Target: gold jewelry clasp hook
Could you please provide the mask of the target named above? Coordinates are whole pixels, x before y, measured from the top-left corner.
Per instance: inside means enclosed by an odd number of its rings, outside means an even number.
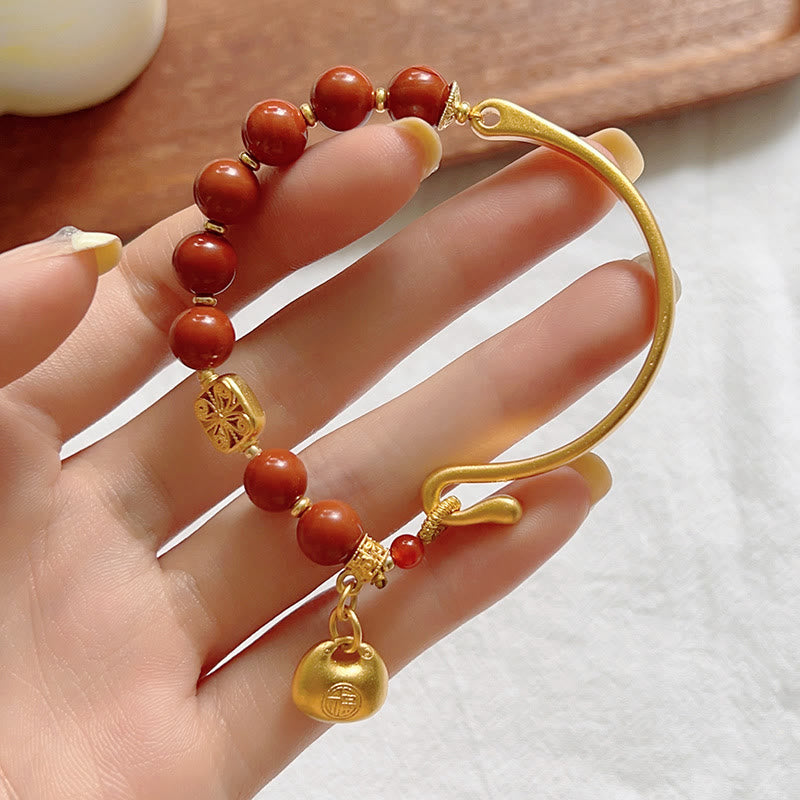
[[[654,335],[644,363],[630,388],[613,409],[590,430],[562,447],[532,458],[509,462],[475,465],[450,466],[435,471],[426,478],[422,488],[422,499],[425,512],[430,515],[440,504],[445,490],[460,483],[488,483],[512,481],[544,473],[565,465],[592,449],[614,430],[631,413],[653,381],[664,357],[673,326],[675,291],[672,268],[663,238],[652,212],[633,184],[619,168],[590,144],[574,134],[509,101],[491,97],[473,106],[466,117],[474,132],[482,138],[530,142],[546,146],[582,162],[599,176],[629,208],[645,238],[653,264],[657,288],[657,309]],[[472,506],[453,511],[440,519],[441,523],[448,526],[460,526],[486,522],[512,524],[521,519],[522,507],[516,499],[506,494],[483,499]],[[493,125],[483,121],[486,111],[494,111],[499,117]]]

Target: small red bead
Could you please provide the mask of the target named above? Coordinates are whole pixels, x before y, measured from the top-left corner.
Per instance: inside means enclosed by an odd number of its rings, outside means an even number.
[[[169,331],[169,344],[176,357],[187,366],[196,370],[209,369],[223,363],[232,352],[235,341],[235,334],[233,326],[226,314],[213,307],[204,307],[189,308],[176,317]]]
[[[201,169],[194,182],[194,198],[197,205],[208,218],[216,222],[227,223],[234,222],[252,211],[258,202],[259,183],[253,172],[237,159],[219,159],[211,162]]]
[[[307,123],[300,109],[292,103],[277,99],[269,99],[258,103],[250,109],[242,126],[242,136],[246,149],[259,161],[270,166],[284,166],[296,161],[304,151],[307,140]]]
[[[307,486],[307,471],[302,461],[291,451],[284,449],[268,449],[251,459],[246,468],[244,476],[244,487],[252,502],[261,509],[276,512],[289,510],[304,493]]]
[[[445,107],[450,91],[449,85],[439,73],[427,66],[414,66],[402,70],[393,77],[387,89],[386,106],[390,115],[394,119],[410,116],[416,116],[426,121],[433,126],[437,126]]]
[[[324,500],[313,504],[299,518],[297,528],[297,540],[301,550],[308,558],[316,563],[327,566],[346,563],[355,551],[364,535],[362,524],[356,512],[348,504],[335,500]]]
[[[407,534],[403,534],[396,537],[393,541],[390,547],[390,554],[396,566],[403,569],[409,569],[418,565],[422,559],[424,552],[424,544],[419,537]]]
[[[237,259],[234,248],[223,236],[200,232],[185,236],[174,249],[172,260],[179,281],[186,289],[200,295],[215,295],[225,290],[232,282],[235,275]]]
[[[375,90],[369,79],[364,73],[352,66],[338,66],[328,70],[318,77],[311,91],[310,103],[316,117],[326,127],[335,131],[343,131],[355,128],[366,121],[374,107]]]

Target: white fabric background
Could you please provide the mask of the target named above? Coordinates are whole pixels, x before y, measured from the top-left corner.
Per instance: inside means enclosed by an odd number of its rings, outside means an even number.
[[[659,219],[683,286],[673,344],[660,378],[638,412],[599,449],[615,473],[615,485],[571,543],[514,593],[415,661],[393,680],[387,705],[373,720],[329,731],[259,795],[260,800],[323,798],[547,798],[643,800],[800,797],[800,690],[797,679],[800,632],[798,517],[800,506],[800,361],[796,353],[800,335],[800,81],[745,99],[630,129],[645,154],[647,168],[638,185]],[[407,360],[335,423],[362,413],[418,381],[486,336],[528,313],[537,304],[593,265],[644,250],[628,213],[619,208],[595,229],[471,312]],[[426,181],[415,200],[383,228],[342,253],[299,272],[241,315],[240,330],[342,267],[415,216],[502,165],[497,161],[443,171]],[[608,381],[558,421],[510,452],[520,457],[564,441],[599,418],[621,395],[634,373],[629,368]],[[145,387],[152,396],[178,373],[171,372]]]

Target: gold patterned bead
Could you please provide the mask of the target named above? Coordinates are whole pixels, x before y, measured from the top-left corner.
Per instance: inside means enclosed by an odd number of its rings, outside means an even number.
[[[300,110],[304,117],[309,128],[313,128],[317,124],[317,120],[314,112],[309,103],[304,103],[300,106]]]
[[[448,515],[461,509],[461,502],[455,497],[451,495],[441,501],[427,516],[421,527],[418,537],[426,544],[430,544],[446,527],[443,521]]]
[[[383,112],[387,110],[386,108],[387,90],[383,87],[378,87],[375,92],[375,110],[378,112]]]
[[[297,500],[289,512],[293,517],[298,518],[310,508],[313,502],[306,495]]]
[[[217,305],[217,298],[212,296],[195,295],[193,298],[193,305],[209,306],[213,306],[212,307]]]
[[[265,423],[265,414],[257,398],[245,381],[236,374],[227,374],[214,378],[203,385],[204,391],[196,400],[194,406],[195,415],[215,448],[225,453],[246,451],[263,430]]]
[[[224,235],[226,232],[226,227],[224,224],[212,221],[213,220],[207,220],[204,225],[204,229],[209,232],[218,234],[219,235]]]
[[[254,172],[258,170],[261,166],[260,162],[255,159],[251,154],[246,151],[242,151],[238,156],[239,160]]]
[[[344,571],[354,576],[358,583],[371,583],[382,589],[386,584],[387,559],[391,559],[389,549],[368,535],[364,535],[355,552],[345,566]]]

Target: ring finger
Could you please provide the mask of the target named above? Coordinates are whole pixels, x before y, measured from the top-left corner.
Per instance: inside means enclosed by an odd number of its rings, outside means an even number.
[[[303,455],[316,499],[335,496],[357,508],[366,529],[374,538],[382,538],[419,512],[419,483],[429,471],[446,463],[489,460],[564,408],[638,351],[648,340],[653,324],[655,295],[652,274],[634,261],[611,262],[584,276],[535,312],[468,353],[414,389],[313,444]],[[160,561],[171,577],[186,627],[208,669],[271,617],[301,598],[329,574],[307,560],[293,543],[293,521],[286,515],[266,515],[242,496],[185,541],[164,555]]]
[[[272,446],[292,447],[349,403],[404,355],[462,311],[596,222],[613,205],[613,194],[585,167],[542,147],[433,210],[381,245],[340,275],[288,306],[239,343],[230,364],[239,366],[268,410],[268,424],[261,440]],[[68,470],[90,470],[108,490],[106,501],[154,537],[158,546],[234,489],[241,479],[241,461],[222,458],[207,444],[189,410],[199,387],[191,378],[126,426],[67,463]]]

